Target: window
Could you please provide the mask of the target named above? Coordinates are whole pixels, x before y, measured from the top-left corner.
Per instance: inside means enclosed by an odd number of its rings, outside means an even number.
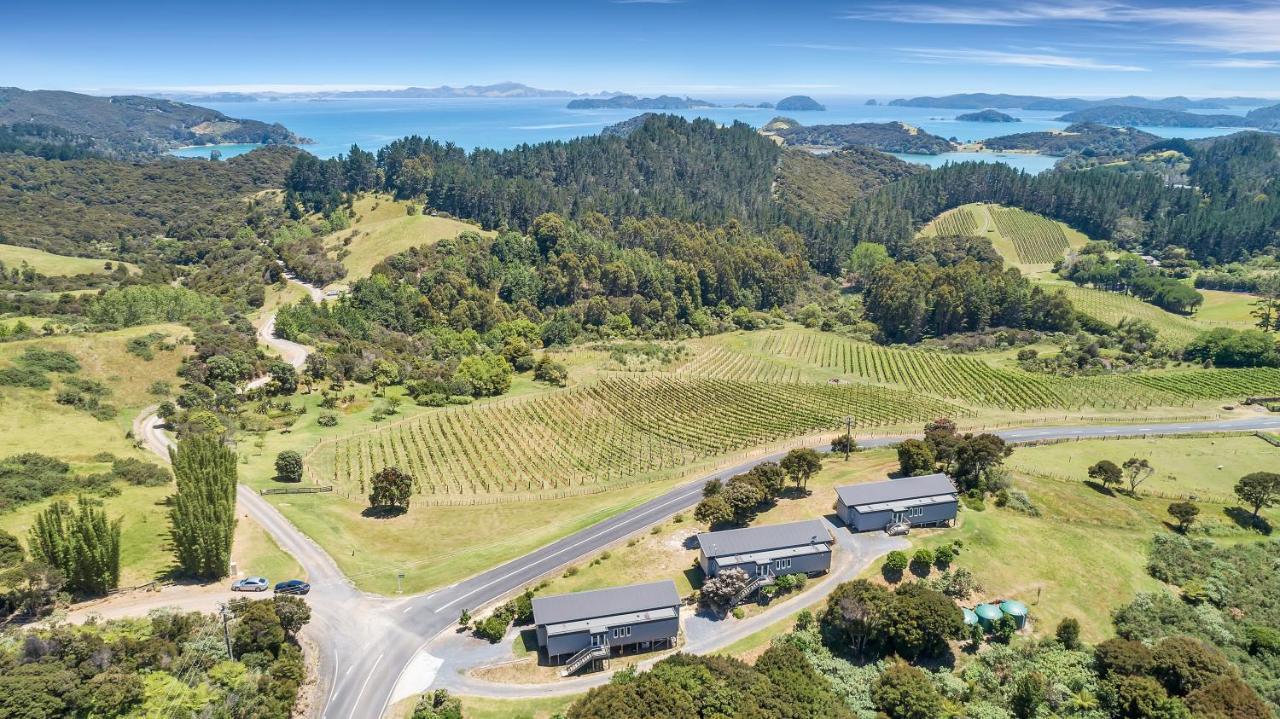
[[[787,570],[791,568],[791,558],[781,559],[775,560],[774,567],[775,571]]]
[[[631,636],[631,626],[615,628],[614,627],[612,635],[614,639],[625,638]]]
[[[924,516],[924,507],[913,507],[909,509],[909,516],[914,517]]]

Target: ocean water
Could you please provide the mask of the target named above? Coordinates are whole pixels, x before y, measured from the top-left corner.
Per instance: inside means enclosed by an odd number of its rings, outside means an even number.
[[[635,110],[569,110],[566,99],[382,99],[290,100],[206,104],[230,116],[280,123],[315,142],[303,147],[319,157],[331,157],[349,150],[353,143],[372,152],[394,140],[416,134],[454,143],[466,149],[484,148],[505,149],[528,143],[567,139],[592,134],[640,113]],[[737,120],[758,127],[783,113],[805,125],[900,121],[940,136],[966,142],[1012,133],[1060,129],[1068,124],[1054,119],[1062,112],[1013,110],[1005,111],[1022,121],[1015,123],[960,122],[953,118],[967,111],[865,104],[867,97],[816,98],[827,106],[827,111],[782,113],[772,109],[726,107],[671,111],[687,118],[706,117],[725,124]],[[994,153],[948,153],[935,156],[900,156],[934,166],[947,162],[974,159],[1002,161],[1035,173],[1051,167],[1055,159],[1015,154],[994,157]],[[1141,128],[1161,137],[1200,138],[1236,132],[1233,128]],[[252,150],[254,145],[219,145],[223,159]],[[173,154],[186,157],[208,157],[212,147],[176,149]],[[706,98],[722,104],[759,102],[762,98]],[[1243,115],[1245,108],[1237,108],[1227,112]]]

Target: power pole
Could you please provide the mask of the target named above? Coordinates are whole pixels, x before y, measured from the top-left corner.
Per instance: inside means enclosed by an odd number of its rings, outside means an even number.
[[[219,613],[222,620],[224,633],[224,639],[228,656],[233,662],[235,659],[229,634],[228,617],[226,612],[227,608],[225,603],[219,603]]]
[[[845,461],[849,460],[852,441],[852,433],[851,431],[853,418],[850,414],[845,417],[846,427],[846,440],[844,456]]]

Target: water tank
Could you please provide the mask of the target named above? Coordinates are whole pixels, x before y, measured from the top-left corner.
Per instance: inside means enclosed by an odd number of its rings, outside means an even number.
[[[1005,614],[1012,617],[1015,621],[1018,629],[1024,628],[1028,612],[1026,605],[1016,600],[1006,600],[999,605],[1000,610]]]
[[[981,604],[973,610],[983,628],[989,630],[993,628],[996,622],[1000,619],[1003,614],[999,606],[992,604]]]
[[[964,623],[967,627],[978,623],[979,621],[978,615],[972,610],[966,608],[962,608]]]

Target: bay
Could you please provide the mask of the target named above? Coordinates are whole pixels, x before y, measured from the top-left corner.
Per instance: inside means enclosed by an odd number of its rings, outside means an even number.
[[[205,104],[230,116],[277,122],[315,142],[304,146],[307,151],[324,158],[347,152],[354,143],[371,152],[401,137],[415,134],[450,142],[469,150],[477,148],[506,149],[525,144],[597,134],[606,127],[642,113],[631,109],[568,110],[566,98],[505,99],[485,98],[414,99],[382,98],[372,99],[288,100]],[[1008,110],[1022,121],[1015,123],[961,122],[953,118],[966,111],[867,104],[865,95],[833,98],[817,97],[829,108],[825,111],[787,112],[755,107],[722,107],[667,111],[687,118],[706,117],[723,124],[739,121],[758,127],[783,114],[805,125],[900,121],[952,140],[970,142],[1013,133],[1062,129],[1068,124],[1054,119],[1061,111]],[[957,152],[933,156],[906,155],[902,158],[932,166],[973,159],[1005,162],[1033,173],[1050,168],[1057,159],[1023,154]],[[1200,138],[1237,132],[1234,128],[1159,128],[1140,128],[1162,137]],[[216,146],[224,159],[255,149],[253,144]],[[207,158],[213,146],[181,148],[172,155]],[[705,98],[726,106],[738,102],[750,104],[779,98]],[[1231,114],[1243,114],[1244,108],[1232,108]]]

